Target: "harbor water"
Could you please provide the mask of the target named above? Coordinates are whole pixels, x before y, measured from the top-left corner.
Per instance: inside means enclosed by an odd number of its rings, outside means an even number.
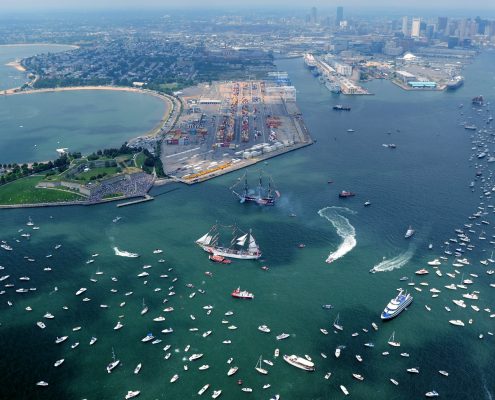
[[[113,205],[8,210],[0,211],[1,236],[14,250],[0,250],[1,275],[10,275],[1,284],[15,283],[0,296],[1,399],[122,399],[128,390],[140,390],[142,399],[196,399],[198,390],[207,383],[211,385],[204,397],[221,388],[221,398],[230,399],[243,395],[266,400],[278,393],[282,399],[324,399],[344,397],[339,387],[344,384],[354,399],[417,399],[434,389],[445,399],[491,399],[495,392],[492,354],[495,325],[486,308],[495,309],[495,282],[478,261],[491,257],[494,217],[488,206],[494,202],[480,191],[478,179],[474,192],[468,187],[476,173],[472,134],[459,125],[465,121],[485,124],[488,105],[480,112],[471,109],[471,98],[482,93],[487,101],[495,102],[495,53],[483,53],[465,69],[466,84],[455,92],[406,92],[387,81],[372,81],[366,86],[375,96],[349,97],[333,95],[310,74],[300,59],[278,60],[278,69],[288,72],[298,91],[298,104],[316,144],[267,161],[247,170],[253,184],[260,167],[272,177],[281,196],[274,208],[240,204],[228,188],[242,175],[242,170],[191,187],[170,185],[153,189],[154,201],[118,209]],[[452,280],[444,274],[454,271],[452,256],[442,265],[443,277],[438,277],[430,266],[430,275],[419,277],[413,273],[444,253],[446,240],[455,237],[454,229],[473,223],[472,243],[476,247],[464,255],[472,262],[459,272],[478,275],[471,288],[480,292],[479,311],[455,306],[451,300],[462,298],[460,291],[448,291],[444,285],[461,282],[461,275]],[[235,261],[230,265],[214,264],[194,242],[217,222],[252,231],[264,255],[260,261]],[[379,315],[399,287],[410,289],[415,301],[398,318],[383,324]],[[310,355],[316,366],[315,373],[299,370],[282,361],[283,354]],[[481,206],[488,212],[484,228],[467,219]],[[258,374],[254,368],[260,356],[274,363],[267,376]],[[234,300],[230,294],[237,286],[254,293],[254,300]],[[112,348],[121,364],[108,374],[105,368],[112,360]],[[141,254],[139,258],[118,257],[113,248]],[[149,332],[163,341],[157,345],[141,341]],[[338,313],[344,330],[336,334],[332,325]],[[351,105],[351,112],[332,111],[335,104]],[[340,200],[338,193],[343,190],[355,192],[357,196]],[[393,331],[401,348],[390,347],[387,342]],[[72,93],[73,97],[93,96],[96,102],[101,93]],[[403,239],[409,225],[417,232],[411,239]],[[204,353],[201,359],[190,362],[186,359],[193,353]],[[448,320],[463,319],[465,327],[450,325]],[[291,336],[279,342],[274,337],[284,331]],[[232,365],[240,367],[233,377],[226,374]],[[272,332],[262,333],[256,328],[265,323]],[[329,264],[324,262],[332,252],[339,259]],[[241,387],[253,388],[253,394],[241,394]],[[442,291],[435,299],[429,290],[434,287]],[[56,337],[70,336],[64,343],[55,344]],[[21,287],[37,289],[26,293],[15,293]],[[343,346],[339,359],[333,355],[337,346]],[[365,376],[362,382],[353,378],[352,372]],[[152,320],[160,314],[167,318],[161,323]],[[142,363],[141,373],[133,374],[136,364]],[[77,297],[74,293],[84,286],[88,290]],[[490,169],[485,162],[483,172],[487,180]],[[483,228],[488,240],[477,240]],[[64,358],[64,364],[54,368],[54,361]],[[54,315],[53,320],[42,317],[47,311]],[[175,373],[180,377],[175,383],[168,382]],[[26,225],[30,217],[38,230]],[[44,321],[46,329],[40,329],[35,322]],[[141,316],[143,302],[150,310]],[[448,378],[439,374],[437,370],[449,371]],[[416,366],[420,374],[405,372]],[[41,380],[48,382],[46,387],[35,386]],[[322,304],[333,304],[333,309],[322,309]],[[160,330],[171,327],[174,332],[166,334]],[[274,349],[280,348],[280,357],[274,358]],[[214,306],[209,316],[203,307]],[[406,285],[413,281],[421,291]],[[118,320],[125,326],[113,330]],[[99,340],[89,346],[91,336]],[[145,270],[149,276],[136,277]],[[379,273],[368,273],[375,266]],[[204,363],[210,368],[197,370]],[[394,143],[395,149],[382,145]],[[31,238],[20,237],[28,231]],[[28,275],[29,282],[18,279]]]

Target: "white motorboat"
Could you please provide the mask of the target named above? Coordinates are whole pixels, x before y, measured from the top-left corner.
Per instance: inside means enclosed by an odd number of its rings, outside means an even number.
[[[295,367],[307,371],[315,371],[315,367],[313,362],[310,361],[303,357],[301,357],[294,355],[284,355],[283,358],[286,362]]]
[[[198,395],[201,395],[209,388],[210,384],[208,384],[204,385],[198,392]]]
[[[125,397],[126,400],[131,399],[138,396],[140,393],[140,391],[128,391],[128,392]]]

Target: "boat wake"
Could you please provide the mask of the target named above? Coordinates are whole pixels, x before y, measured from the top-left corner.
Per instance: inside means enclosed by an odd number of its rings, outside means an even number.
[[[351,251],[356,246],[357,242],[355,237],[356,235],[355,228],[351,225],[349,221],[343,214],[347,214],[354,215],[356,212],[344,207],[330,206],[332,207],[326,207],[318,211],[318,214],[329,221],[336,230],[337,233],[343,240],[335,252],[330,253],[326,260],[327,264],[341,258]]]
[[[399,269],[408,263],[412,257],[414,253],[414,248],[410,247],[407,251],[397,256],[390,259],[385,259],[380,262],[369,271],[373,273],[378,272],[384,272],[391,271],[395,269]]]
[[[117,247],[113,247],[113,249],[115,253],[116,256],[126,257],[133,258],[139,257],[139,254],[126,251],[119,250]]]

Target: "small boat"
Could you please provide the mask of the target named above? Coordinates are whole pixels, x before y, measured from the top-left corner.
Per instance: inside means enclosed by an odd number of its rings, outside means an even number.
[[[437,397],[439,396],[438,392],[437,392],[433,390],[434,391],[430,391],[425,394],[426,397]]]
[[[411,237],[415,234],[415,230],[410,226],[409,226],[404,236],[405,239],[406,237],[406,239]]]
[[[204,385],[198,392],[198,395],[201,395],[209,388],[210,384],[208,384]]]
[[[179,375],[177,374],[175,374],[175,376],[174,374],[170,380],[171,383],[173,383],[179,379]]]
[[[364,379],[364,377],[362,375],[353,373],[352,376],[356,379],[360,381],[363,381]]]
[[[66,339],[67,341],[68,336],[63,336],[61,337],[57,337],[55,341],[56,345],[57,344],[64,342]]]
[[[246,299],[254,299],[254,294],[244,290],[241,291],[239,286],[238,288],[234,290],[231,294],[231,296],[235,298]]]
[[[113,329],[116,330],[118,330],[122,328],[123,326],[123,325],[119,320]]]
[[[429,273],[428,270],[427,270],[423,268],[424,269],[421,269],[415,272],[416,275],[425,275]]]
[[[268,374],[268,371],[266,369],[262,368],[261,364],[262,360],[262,356],[260,356],[258,361],[255,367],[255,370],[261,374],[264,375]]]
[[[203,355],[202,353],[199,354],[192,354],[189,358],[188,357],[189,361],[193,361],[198,359],[204,356]]]
[[[270,330],[268,326],[266,325],[260,325],[258,328],[258,330],[266,333],[270,333]]]
[[[398,386],[399,385],[398,381],[394,380],[396,379],[390,378],[390,380],[394,385]]]
[[[278,340],[282,340],[287,338],[291,335],[289,334],[283,333],[281,334],[276,336],[277,341]]]
[[[400,342],[395,341],[395,331],[394,331],[389,339],[387,343],[391,346],[396,347],[400,347]]]
[[[131,399],[138,396],[140,393],[140,391],[128,391],[128,392],[125,397],[126,400]]]
[[[214,390],[213,395],[212,393],[212,398],[215,399],[217,398],[221,395],[222,391],[223,390]]]
[[[138,374],[140,371],[142,367],[142,365],[143,364],[139,363],[134,370],[134,374]]]
[[[324,379],[328,380],[331,376],[331,372],[328,372],[324,375]]]
[[[347,389],[344,385],[340,385],[340,388],[341,390],[346,396],[349,395],[349,391]]]
[[[323,304],[322,307],[324,309],[331,309],[334,307],[330,304]]]
[[[152,333],[148,333],[146,336],[141,339],[141,341],[146,343],[147,342],[154,340],[154,337]]]
[[[116,360],[115,354],[113,348],[112,349],[112,357],[113,361],[108,364],[106,368],[107,372],[110,374],[114,368],[115,368],[120,364],[120,360]]]
[[[229,259],[220,255],[216,254],[210,254],[209,257],[210,260],[217,263],[228,264],[230,264],[232,261]]]
[[[406,370],[407,372],[412,373],[418,374],[419,373],[419,369],[417,368],[410,368]]]
[[[339,198],[344,198],[351,197],[355,196],[355,193],[349,191],[343,190],[339,193]]]
[[[251,392],[253,391],[252,388],[247,387],[243,387],[241,390],[245,392]]]
[[[49,385],[48,384],[48,383],[44,381],[40,381],[35,384],[38,386],[44,387]]]
[[[449,320],[449,323],[456,326],[465,326],[464,322],[460,320]]]
[[[364,207],[367,207],[371,205],[371,202],[370,201],[366,201],[364,204]]]
[[[46,326],[43,322],[39,321],[36,323],[39,328],[44,329],[45,329]]]
[[[341,348],[339,347],[338,346],[335,350],[335,357],[338,358],[340,357],[341,353]]]
[[[336,319],[335,319],[333,324],[334,328],[338,330],[343,331],[343,327],[339,322],[339,314],[338,312]]]
[[[443,370],[439,370],[438,372],[442,375],[448,377],[449,375],[449,373]]]
[[[227,375],[227,376],[231,376],[235,374],[238,370],[238,368],[239,367],[236,366],[232,367],[228,370]]]
[[[209,365],[200,365],[202,366],[198,367],[198,370],[204,370],[209,369]]]
[[[60,359],[58,360],[54,363],[54,367],[57,367],[61,365],[64,361],[64,359]]]

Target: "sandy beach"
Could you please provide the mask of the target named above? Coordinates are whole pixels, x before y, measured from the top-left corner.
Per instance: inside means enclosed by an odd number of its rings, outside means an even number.
[[[26,68],[25,68],[20,64],[21,63],[17,61],[13,61],[6,64],[5,65],[16,69],[18,71],[22,72],[26,72]]]

